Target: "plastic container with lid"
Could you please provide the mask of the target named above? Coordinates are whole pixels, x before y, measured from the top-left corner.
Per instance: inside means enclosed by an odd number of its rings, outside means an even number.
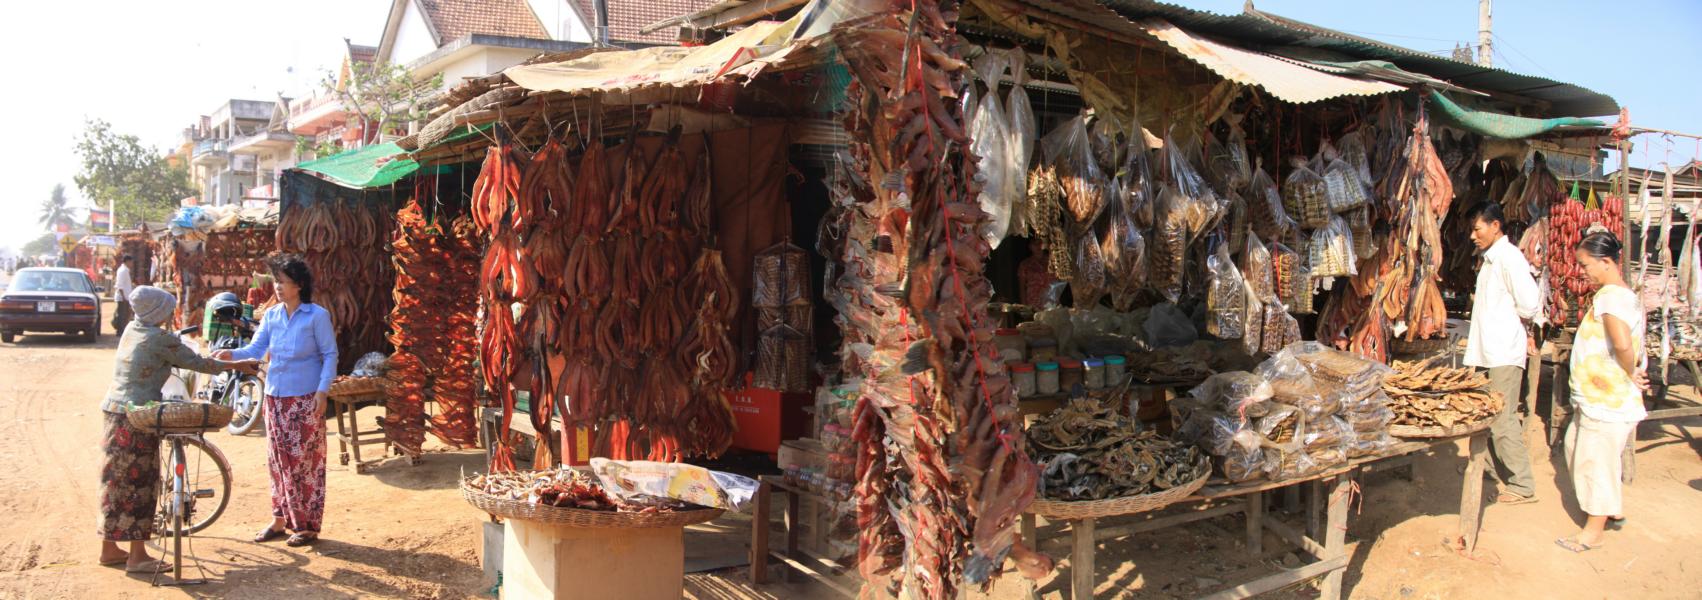
[[[1090,358],[1083,361],[1083,384],[1086,389],[1091,390],[1097,390],[1104,389],[1107,385],[1105,362],[1100,359]]]
[[[1028,398],[1036,395],[1037,389],[1037,379],[1035,366],[1029,363],[1016,362],[1007,364],[1011,374],[1018,398]]]
[[[1072,393],[1076,386],[1084,384],[1085,373],[1082,361],[1069,358],[1063,358],[1058,361],[1059,369],[1059,388],[1062,393]]]
[[[995,330],[994,343],[1000,354],[1001,360],[1005,362],[1026,360],[1027,342],[1017,329],[1011,328],[1001,328]]]
[[[1126,376],[1126,362],[1125,357],[1118,355],[1111,355],[1103,358],[1105,365],[1106,373],[1105,378],[1107,385],[1115,386],[1121,384]]]
[[[1055,362],[1041,362],[1035,364],[1036,374],[1036,390],[1039,395],[1053,395],[1059,393],[1060,383],[1060,365]]]
[[[1053,361],[1057,355],[1057,342],[1054,338],[1048,337],[1035,337],[1028,340],[1028,357],[1033,363],[1049,362]]]

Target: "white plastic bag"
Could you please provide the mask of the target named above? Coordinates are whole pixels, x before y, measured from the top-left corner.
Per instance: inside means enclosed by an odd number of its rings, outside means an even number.
[[[607,492],[624,501],[640,504],[657,504],[659,500],[672,500],[706,507],[742,511],[759,488],[758,482],[747,477],[728,473],[717,472],[687,464],[644,461],[620,461],[603,458],[591,458],[591,468]]]
[[[977,171],[983,185],[979,197],[979,206],[987,215],[987,220],[980,229],[980,234],[991,247],[996,249],[1009,229],[1013,199],[1010,178],[1017,176],[1011,172],[1010,156],[1007,146],[1009,140],[1008,121],[997,91],[997,83],[1004,68],[1005,55],[1001,53],[988,53],[976,61],[975,69],[990,86],[991,91],[983,95],[970,123],[971,151],[979,158]]]

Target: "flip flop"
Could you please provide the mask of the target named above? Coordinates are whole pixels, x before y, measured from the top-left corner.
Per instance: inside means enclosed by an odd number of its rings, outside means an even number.
[[[153,559],[134,566],[125,566],[125,572],[131,574],[156,574],[165,572],[172,569],[171,564],[159,559]]]
[[[1506,492],[1502,492],[1496,498],[1495,503],[1499,505],[1505,505],[1510,506],[1514,505],[1531,504],[1538,502],[1538,499],[1534,496],[1521,496],[1517,494]]]
[[[101,566],[119,566],[125,564],[128,559],[128,555],[116,559],[102,560],[97,563]]]
[[[285,544],[290,547],[299,547],[309,545],[317,541],[317,533],[305,533],[299,532],[289,537]]]
[[[269,527],[252,538],[255,543],[263,543],[275,540],[283,537],[287,534],[284,530],[276,529]]]
[[[1601,548],[1603,545],[1589,545],[1581,542],[1576,537],[1557,538],[1555,542],[1558,546],[1575,553],[1580,553]]]

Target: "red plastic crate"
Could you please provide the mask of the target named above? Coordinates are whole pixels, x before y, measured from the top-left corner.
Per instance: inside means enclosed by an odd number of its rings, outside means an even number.
[[[775,390],[752,387],[749,383],[751,379],[747,373],[745,388],[726,391],[728,401],[734,415],[737,428],[733,440],[733,447],[777,455],[780,443],[784,440],[809,436],[810,420],[805,408],[811,404],[811,395],[804,393],[786,393]]]

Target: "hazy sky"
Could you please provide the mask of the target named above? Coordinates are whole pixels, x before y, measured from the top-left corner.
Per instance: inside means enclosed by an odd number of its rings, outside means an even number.
[[[101,118],[157,147],[176,146],[185,128],[230,98],[266,100],[313,91],[322,72],[340,61],[343,37],[370,46],[378,41],[390,2],[383,0],[332,0],[255,1],[168,0],[148,3],[99,1],[32,3],[29,13],[17,13],[0,39],[0,49],[20,68],[1,100],[9,140],[0,146],[0,164],[9,170],[7,189],[0,202],[0,247],[17,247],[40,234],[38,207],[55,183],[64,183],[76,203],[82,201],[71,180],[79,164],[72,145],[86,117]],[[1603,3],[1575,0],[1503,2],[1495,9],[1496,66],[1577,84],[1608,94],[1631,109],[1634,124],[1702,134],[1702,82],[1695,60],[1702,55],[1702,40],[1693,29],[1702,22],[1702,1],[1660,0]],[[1446,50],[1477,38],[1477,1],[1404,2],[1351,0],[1256,0],[1259,9],[1423,51]],[[1698,153],[1697,141],[1648,139],[1631,159],[1634,165],[1680,162]],[[1239,13],[1244,0],[1169,0],[1184,5],[1225,14]]]

